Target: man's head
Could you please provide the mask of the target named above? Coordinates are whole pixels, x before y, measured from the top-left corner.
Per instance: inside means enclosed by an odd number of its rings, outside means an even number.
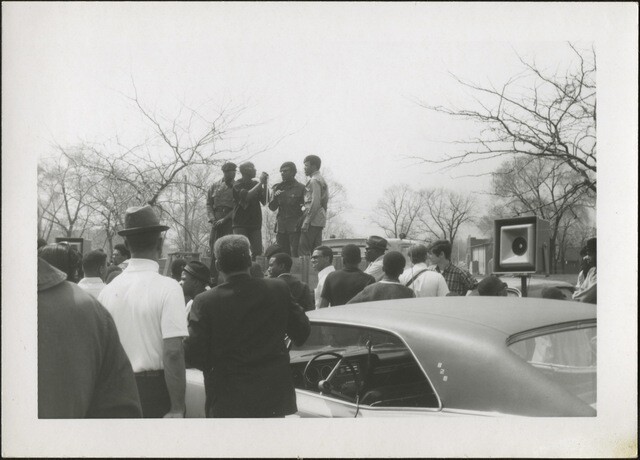
[[[114,265],[118,265],[130,258],[131,255],[130,252],[124,244],[116,244],[114,247],[111,260]]]
[[[479,282],[477,290],[480,296],[507,296],[507,284],[502,281],[497,277],[492,275],[489,275]]]
[[[292,181],[295,177],[297,170],[295,163],[291,162],[286,162],[281,165],[280,170],[281,177],[283,182],[287,182]]]
[[[401,275],[404,270],[406,263],[404,256],[398,251],[390,251],[384,255],[383,260],[383,271],[388,278],[393,279],[397,279]]]
[[[125,213],[124,220],[124,229],[118,232],[119,235],[124,237],[126,247],[134,258],[140,258],[156,260],[161,256],[163,243],[162,232],[166,231],[169,227],[160,223],[158,216],[150,205],[128,208]]]
[[[203,263],[199,261],[191,261],[185,265],[181,273],[182,288],[185,295],[192,298],[205,291],[205,287],[209,284],[211,274],[209,268]]]
[[[271,278],[275,278],[282,274],[290,272],[292,265],[292,258],[288,254],[284,253],[279,253],[272,256],[269,260],[269,264],[268,273]]]
[[[366,240],[365,253],[365,259],[370,262],[374,261],[385,253],[387,249],[387,240],[381,237],[377,236],[371,236]]]
[[[271,245],[264,251],[263,255],[267,260],[269,259],[275,254],[282,252],[284,252],[284,250],[281,246],[276,243]]]
[[[227,162],[222,166],[223,178],[225,182],[232,182],[235,178],[236,174],[236,170],[237,168],[235,164],[231,162]]]
[[[98,277],[104,280],[106,278],[107,270],[107,255],[103,252],[99,250],[93,250],[85,255],[82,261],[82,267],[86,277]]]
[[[324,246],[318,246],[313,252],[310,259],[311,260],[311,264],[315,271],[319,272],[333,263],[333,253],[330,247]]]
[[[248,179],[252,179],[256,177],[256,170],[254,164],[250,162],[244,162],[246,163],[242,163],[239,167],[239,170],[243,178]]]
[[[541,296],[542,298],[549,299],[566,300],[566,296],[563,294],[561,290],[556,287],[550,286],[552,287],[546,287],[542,289]]]
[[[171,265],[171,277],[177,281],[180,282],[182,278],[182,273],[184,268],[187,264],[187,260],[179,258],[173,261]]]
[[[580,252],[581,257],[582,255],[581,267],[585,275],[587,271],[593,267],[595,267],[597,262],[597,238],[590,238]]]
[[[426,246],[422,244],[414,244],[409,249],[409,256],[413,264],[426,263],[428,252],[428,250]]]
[[[361,255],[360,248],[353,244],[347,244],[342,248],[341,253],[343,264],[345,266],[352,267],[356,267],[360,264],[361,260]]]
[[[227,235],[216,240],[214,247],[214,254],[216,258],[216,267],[226,275],[239,272],[249,273],[249,269],[252,263],[249,239],[243,235]]]
[[[429,256],[433,264],[440,264],[445,262],[450,261],[451,252],[452,248],[451,243],[447,240],[436,240],[429,248]]]
[[[80,267],[82,259],[82,256],[69,245],[61,243],[56,243],[52,244],[49,244],[38,249],[38,257],[40,257],[51,265],[67,274],[67,280],[76,283],[78,280],[78,271]]]
[[[308,155],[303,159],[305,175],[310,176],[321,168],[321,160],[318,156],[314,155]]]

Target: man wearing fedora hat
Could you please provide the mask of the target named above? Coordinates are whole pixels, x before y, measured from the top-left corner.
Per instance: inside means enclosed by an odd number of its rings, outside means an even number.
[[[209,289],[210,277],[211,277],[209,268],[203,263],[199,261],[191,261],[185,265],[181,274],[181,282],[184,295],[190,299],[186,305],[187,319],[193,302],[193,300],[196,296]]]
[[[597,254],[597,238],[590,238],[580,252],[583,257],[581,265],[582,269],[578,276],[578,281],[573,296],[573,300],[590,303],[596,303],[597,299],[597,274],[596,270]]]
[[[210,246],[211,258],[210,269],[213,279],[214,284],[217,284],[218,273],[215,267],[215,260],[213,249],[216,240],[221,237],[233,233],[232,224],[233,211],[235,204],[233,196],[233,186],[236,174],[236,165],[231,162],[226,162],[222,167],[223,176],[222,180],[213,184],[208,190],[206,207],[207,209],[208,220],[212,225],[209,242]]]
[[[122,344],[132,365],[145,418],[174,417],[183,417],[185,410],[185,394],[186,384],[183,339],[188,333],[182,289],[176,280],[160,275],[158,260],[163,244],[162,233],[170,227],[160,224],[158,217],[150,205],[128,208],[124,220],[125,228],[118,233],[125,238],[125,243],[132,256],[126,269],[101,291],[98,299],[113,316]]]
[[[383,265],[383,258],[387,248],[387,240],[381,237],[373,235],[366,240],[365,255],[365,259],[370,262],[364,272],[374,277],[376,282],[381,280],[384,276]]]

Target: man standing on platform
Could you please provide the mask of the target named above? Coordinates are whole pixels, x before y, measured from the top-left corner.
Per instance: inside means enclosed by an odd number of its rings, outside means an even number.
[[[329,196],[327,183],[320,174],[321,160],[318,156],[310,155],[304,158],[304,165],[305,175],[310,177],[305,186],[304,203],[304,217],[301,226],[301,230],[299,252],[299,256],[310,256],[315,248],[321,245],[322,241],[322,231],[326,223],[327,208]]]
[[[305,186],[296,180],[295,177],[297,170],[294,162],[286,162],[281,165],[280,171],[283,182],[273,185],[273,196],[269,204],[269,208],[273,211],[278,210],[276,228],[276,243],[288,254],[292,257],[298,257],[298,250],[300,238],[300,223],[303,213]]]
[[[222,167],[223,177],[221,181],[213,184],[210,188],[207,195],[207,210],[208,220],[212,225],[209,242],[211,254],[210,271],[211,271],[213,284],[217,284],[218,273],[215,267],[215,259],[213,249],[215,241],[219,238],[233,233],[232,224],[233,209],[235,205],[233,194],[233,186],[236,174],[236,164],[227,161]]]
[[[252,261],[263,252],[261,229],[262,225],[262,212],[260,204],[266,204],[266,185],[268,178],[267,173],[263,172],[260,177],[260,182],[254,180],[256,174],[256,170],[252,162],[246,162],[238,166],[242,177],[233,185],[233,196],[235,205],[232,222],[233,229],[233,233],[246,236],[250,240]]]
[[[144,418],[184,417],[186,382],[183,340],[188,334],[183,291],[176,280],[160,274],[158,260],[163,244],[162,232],[166,231],[169,227],[160,223],[152,207],[148,206],[128,208],[124,217],[125,228],[118,233],[125,238],[125,243],[132,254],[127,268],[101,291],[98,299],[112,315],[121,341],[133,368]]]

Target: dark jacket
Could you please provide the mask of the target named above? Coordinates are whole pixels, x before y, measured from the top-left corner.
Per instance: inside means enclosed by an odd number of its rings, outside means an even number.
[[[207,396],[207,417],[276,417],[294,413],[297,409],[291,370],[289,366],[289,355],[285,342],[285,334],[299,345],[305,342],[310,332],[309,322],[303,310],[293,302],[287,285],[283,280],[251,278],[248,274],[238,274],[228,278],[226,282],[195,297],[189,320],[190,337],[186,341],[186,359],[189,364],[204,371]]]
[[[142,416],[138,393],[132,367],[120,342],[115,324],[109,312],[93,297],[73,283],[65,281],[66,275],[39,258],[38,266],[38,418],[113,418]]]
[[[277,233],[293,233],[299,231],[299,227],[301,223],[301,219],[303,212],[305,186],[293,178],[292,181],[280,183],[273,186],[273,197],[269,204],[269,208],[273,211],[278,210],[277,219]],[[280,190],[283,192],[276,197],[275,193]]]
[[[284,280],[287,284],[294,300],[297,303],[306,311],[314,310],[315,308],[314,297],[309,286],[290,273],[285,273],[278,276],[278,278]]]

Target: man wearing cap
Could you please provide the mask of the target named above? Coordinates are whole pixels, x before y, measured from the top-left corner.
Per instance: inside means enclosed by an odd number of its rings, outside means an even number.
[[[266,204],[266,185],[268,178],[267,173],[263,172],[260,177],[260,181],[255,181],[256,170],[252,162],[246,162],[238,166],[242,177],[233,184],[233,196],[235,204],[232,222],[233,229],[233,233],[246,236],[250,241],[252,256],[252,260],[263,252],[261,228],[262,226],[262,213],[260,204]]]
[[[276,225],[276,243],[283,248],[283,252],[287,253],[292,257],[298,257],[298,249],[300,238],[300,225],[303,212],[305,186],[296,180],[295,176],[297,172],[296,165],[292,162],[284,162],[280,168],[280,173],[282,178],[282,182],[274,185],[272,189],[273,192],[269,207],[272,211],[278,210]]]
[[[384,277],[383,264],[383,258],[387,248],[387,240],[381,237],[373,235],[366,240],[365,255],[365,259],[370,262],[364,272],[374,277],[375,281],[379,281]]]
[[[181,282],[184,296],[190,299],[185,306],[187,317],[188,318],[194,298],[199,294],[209,289],[210,277],[210,270],[205,264],[199,261],[192,261],[186,264],[181,274]]]
[[[319,172],[321,165],[321,159],[315,155],[308,155],[304,160],[304,167],[305,175],[310,177],[305,186],[304,201],[304,214],[302,219],[300,240],[299,247],[299,255],[304,256],[310,256],[315,248],[322,244],[322,231],[326,223],[329,195],[328,187],[326,182]]]
[[[233,210],[235,203],[233,196],[233,186],[236,174],[236,164],[227,161],[222,167],[223,176],[222,180],[213,184],[208,191],[206,204],[207,210],[208,220],[212,225],[209,242],[210,244],[211,258],[210,269],[213,277],[213,281],[217,284],[217,272],[215,269],[215,260],[213,252],[213,247],[216,239],[226,235],[232,234],[232,222]]]
[[[583,256],[581,264],[582,271],[579,274],[576,289],[573,294],[573,300],[590,303],[597,303],[597,274],[596,270],[597,254],[597,238],[590,238],[579,254]]]
[[[507,296],[507,284],[494,275],[489,275],[482,279],[479,283],[477,289],[479,296]]]
[[[176,280],[159,274],[158,258],[162,251],[163,239],[162,235],[169,227],[161,224],[152,206],[127,208],[124,220],[124,229],[118,233],[125,238],[125,244],[132,254],[127,268],[101,291],[98,299],[112,315],[123,346],[133,366],[144,418],[183,417],[185,410],[185,395],[186,385],[183,338],[188,336],[187,322],[184,311],[184,299],[182,289]]]

